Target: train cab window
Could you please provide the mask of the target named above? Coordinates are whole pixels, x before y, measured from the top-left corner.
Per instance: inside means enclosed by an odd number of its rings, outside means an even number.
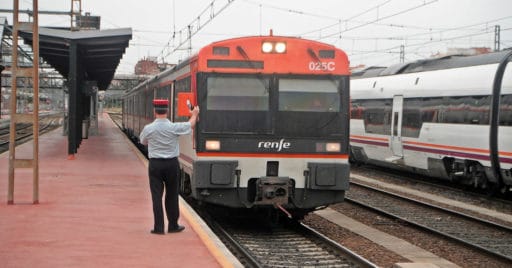
[[[278,81],[278,88],[276,121],[281,123],[275,125],[275,133],[278,135],[293,135],[297,137],[321,137],[338,135],[344,131],[345,123],[343,116],[340,115],[341,107],[341,102],[340,83],[346,83],[343,79],[333,81],[333,77],[324,77],[315,79],[311,78],[285,78],[281,77]]]
[[[248,76],[237,76],[223,75],[225,76],[210,75],[204,81],[201,79],[198,87],[200,92],[204,88],[206,91],[206,104],[203,111],[206,110],[202,115],[202,131],[209,133],[226,133],[249,134],[263,133],[267,134],[272,132],[272,123],[270,109],[270,78],[266,77]]]
[[[329,58],[331,59],[335,58],[335,51],[333,50],[319,50],[319,58]]]
[[[279,111],[312,112],[336,112],[340,111],[340,95],[338,92],[338,81],[326,80],[291,79],[282,79],[279,80]]]
[[[269,79],[263,79],[243,77],[208,77],[207,82],[207,110],[254,111],[269,111]]]
[[[213,55],[218,55],[229,56],[230,52],[230,51],[229,47],[213,47]]]

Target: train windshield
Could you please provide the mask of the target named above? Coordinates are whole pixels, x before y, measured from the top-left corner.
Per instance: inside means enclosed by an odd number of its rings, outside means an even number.
[[[330,80],[317,80],[295,79],[279,79],[279,111],[315,112],[340,112],[340,96],[338,92],[338,82]]]
[[[270,95],[269,90],[270,78],[257,77],[251,76],[222,76],[212,75],[207,77],[206,82],[206,108],[208,112],[203,115],[203,131],[211,133],[267,134],[272,132],[272,122],[270,114]]]
[[[205,89],[206,101],[205,107],[207,112],[202,114],[202,120],[203,131],[207,133],[267,134],[282,135],[300,137],[321,137],[339,135],[343,130],[342,108],[340,82],[342,78],[334,79],[330,76],[318,77],[289,76],[285,77],[266,75],[248,75],[208,74],[203,81],[204,85],[199,87]]]
[[[341,97],[340,80],[327,76],[322,77],[312,78],[293,77],[295,78],[282,77],[278,79],[278,107],[276,115],[276,121],[281,122],[274,127],[276,135],[303,137],[327,137],[340,135],[343,131],[344,122],[341,113]]]
[[[268,79],[226,77],[208,77],[207,106],[209,110],[254,111],[269,111],[269,92]]]

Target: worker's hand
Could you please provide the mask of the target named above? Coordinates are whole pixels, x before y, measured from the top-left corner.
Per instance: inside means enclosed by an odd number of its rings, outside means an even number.
[[[198,118],[199,112],[199,106],[195,106],[191,111],[190,109],[191,116],[188,121],[191,125],[192,128],[195,128],[196,122],[200,120]]]
[[[196,116],[197,117],[199,113],[199,106],[195,106],[190,112],[192,116]]]

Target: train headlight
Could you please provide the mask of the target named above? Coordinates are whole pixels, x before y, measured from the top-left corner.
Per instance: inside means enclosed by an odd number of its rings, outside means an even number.
[[[326,146],[326,151],[329,152],[339,152],[341,151],[341,147],[340,143],[327,143]]]
[[[341,144],[339,143],[317,143],[316,146],[316,151],[319,152],[340,152],[341,150]]]
[[[272,52],[273,48],[273,44],[270,42],[263,42],[262,45],[262,50],[264,53],[268,53]]]
[[[216,151],[220,150],[220,141],[216,140],[207,140],[205,145],[206,149],[207,150]]]
[[[277,42],[275,45],[275,52],[280,53],[284,53],[286,50],[286,43],[282,42]]]

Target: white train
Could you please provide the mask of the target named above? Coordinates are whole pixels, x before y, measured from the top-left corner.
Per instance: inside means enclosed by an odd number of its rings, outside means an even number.
[[[512,185],[512,67],[509,63],[512,52],[511,50],[475,56],[452,56],[443,58],[406,63],[384,68],[370,68],[352,75],[351,82],[351,97],[352,101],[350,131],[351,159],[355,161],[402,169],[473,186],[478,188],[510,190]]]

